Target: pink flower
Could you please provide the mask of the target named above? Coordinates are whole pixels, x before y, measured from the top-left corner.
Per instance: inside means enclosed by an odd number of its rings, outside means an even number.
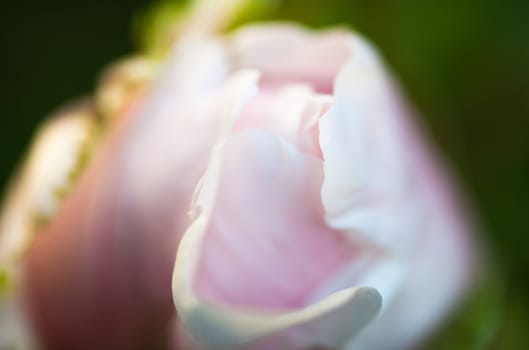
[[[466,218],[441,165],[415,124],[377,54],[360,36],[343,31],[312,32],[286,24],[246,27],[226,37],[183,41],[167,60],[158,79],[126,108],[104,139],[90,165],[48,226],[37,234],[25,259],[25,283],[30,313],[38,334],[47,346],[54,349],[125,349],[171,347],[193,350],[192,342],[225,349],[300,349],[320,347],[352,349],[406,349],[422,340],[458,302],[470,279],[473,250]],[[175,306],[181,323],[175,322]]]
[[[353,349],[405,349],[423,338],[455,302],[468,281],[472,254],[468,230],[460,216],[460,209],[436,159],[414,125],[394,86],[373,49],[357,35],[338,31],[312,33],[290,26],[247,27],[231,37],[228,45],[234,65],[231,77],[240,90],[233,101],[224,98],[225,128],[211,156],[208,168],[197,189],[194,221],[183,236],[177,255],[173,279],[173,295],[181,320],[195,337],[212,346],[229,349],[241,346],[263,349],[301,349],[316,346]]]

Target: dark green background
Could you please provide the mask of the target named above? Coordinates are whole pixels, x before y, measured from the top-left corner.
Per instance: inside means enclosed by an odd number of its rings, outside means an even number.
[[[287,0],[265,17],[294,19],[315,26],[340,23],[348,24],[368,36],[380,49],[401,80],[411,99],[432,130],[436,140],[455,165],[474,197],[488,232],[490,242],[503,266],[508,305],[502,317],[503,326],[495,336],[494,349],[529,349],[529,319],[526,312],[529,274],[529,0],[439,1],[417,0],[392,1],[388,0]],[[133,17],[142,13],[151,1],[144,0],[26,1],[4,4],[0,12],[1,76],[0,185],[4,184],[19,159],[39,121],[64,101],[90,93],[94,87],[98,73],[105,64],[132,51],[135,47],[130,24]]]

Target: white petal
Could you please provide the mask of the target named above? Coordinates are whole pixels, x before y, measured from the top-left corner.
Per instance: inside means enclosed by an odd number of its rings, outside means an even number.
[[[408,249],[414,237],[413,212],[409,210],[413,203],[413,184],[408,176],[409,168],[406,155],[400,137],[398,115],[399,111],[392,103],[392,85],[380,65],[378,58],[371,48],[359,38],[355,36],[351,38],[352,54],[350,61],[343,67],[337,78],[335,85],[335,102],[331,109],[320,121],[320,143],[324,159],[324,170],[325,178],[322,188],[322,197],[329,225],[337,229],[347,232],[353,241],[369,242],[380,249],[396,252]]]
[[[408,349],[428,334],[439,321],[453,309],[469,282],[474,256],[470,236],[473,232],[466,222],[460,197],[455,194],[442,162],[422,136],[422,132],[416,125],[419,121],[410,119],[411,115],[375,51],[359,37],[352,37],[352,57],[337,78],[335,89],[335,104],[320,122],[320,140],[324,161],[325,178],[322,190],[322,197],[329,225],[346,232],[353,241],[367,242],[388,263],[394,262],[397,269],[383,268],[376,273],[370,285],[380,290],[385,304],[379,318],[367,326],[366,330],[348,344],[348,349]],[[329,283],[329,288],[340,286],[340,280]],[[372,271],[367,268],[363,271],[369,279]],[[395,278],[393,283],[377,275]]]

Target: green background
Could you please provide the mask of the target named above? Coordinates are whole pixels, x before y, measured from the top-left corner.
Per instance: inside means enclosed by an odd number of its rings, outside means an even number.
[[[465,320],[465,327],[487,333],[488,341],[479,346],[453,330],[460,349],[529,349],[529,318],[528,314],[529,276],[529,0],[438,1],[418,0],[285,0],[261,18],[292,19],[317,27],[332,24],[347,24],[370,38],[380,49],[433,133],[435,140],[454,164],[473,197],[487,230],[486,234],[500,264],[501,294],[506,301],[504,305],[494,298],[484,298]],[[93,89],[100,71],[107,63],[136,49],[131,21],[145,11],[151,2],[146,0],[22,1],[3,5],[0,15],[1,72],[0,183],[3,187],[29,141],[39,121],[61,104],[73,98],[89,94]]]

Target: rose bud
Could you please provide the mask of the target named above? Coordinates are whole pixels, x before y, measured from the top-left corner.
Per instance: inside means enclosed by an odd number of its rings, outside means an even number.
[[[9,305],[20,318],[19,339],[30,329],[41,349],[198,349],[205,347],[225,349],[407,349],[422,342],[457,305],[472,280],[475,251],[469,218],[440,157],[433,152],[376,52],[356,34],[338,30],[315,32],[289,25],[248,26],[226,36],[213,36],[205,29],[178,41],[172,53],[160,64],[148,61],[126,61],[110,72],[94,103],[68,110],[58,120],[69,120],[81,110],[90,115],[86,121],[56,136],[60,146],[35,148],[41,162],[16,187],[5,208],[0,234],[3,266],[17,282],[20,291],[0,306]],[[37,226],[24,227],[31,218],[44,218]]]
[[[376,52],[358,35],[341,31],[312,33],[298,27],[277,25],[244,28],[225,39],[224,44],[230,60],[230,76],[237,89],[226,96],[217,111],[224,124],[205,173],[197,187],[193,208],[194,220],[183,236],[177,253],[173,279],[173,295],[180,319],[198,343],[221,349],[302,349],[315,348],[348,349],[408,349],[422,341],[456,304],[471,279],[474,253],[470,226],[441,161],[424,138]]]

